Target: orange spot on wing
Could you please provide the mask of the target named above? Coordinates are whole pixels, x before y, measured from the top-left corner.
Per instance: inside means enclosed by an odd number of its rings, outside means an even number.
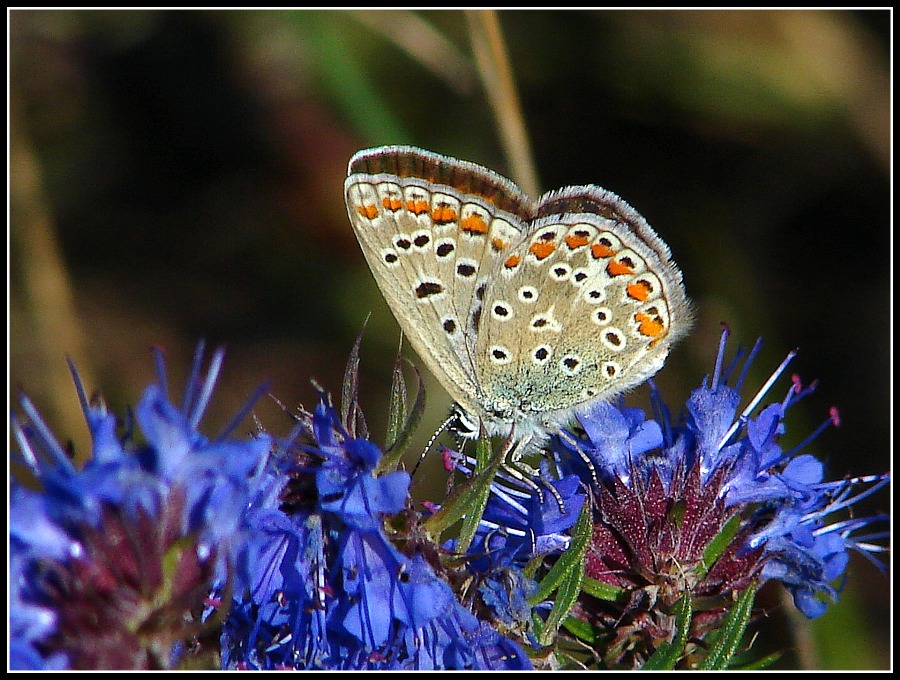
[[[438,224],[445,224],[455,222],[458,218],[456,211],[452,208],[448,206],[439,206],[432,211],[432,220]]]
[[[391,211],[395,211],[399,210],[402,206],[402,202],[399,198],[386,196],[382,199],[382,204],[384,208]]]
[[[556,244],[550,241],[538,241],[530,245],[529,250],[538,260],[542,260],[550,256],[556,249]]]
[[[484,220],[477,214],[472,214],[462,220],[460,224],[461,230],[467,232],[481,235],[486,234],[488,230],[488,226]]]
[[[427,213],[429,209],[429,205],[427,201],[421,200],[416,201],[408,200],[407,203],[407,210],[413,213],[418,216],[424,213]]]
[[[591,246],[591,254],[594,259],[607,258],[612,256],[614,252],[610,247],[604,244],[600,243],[596,243]]]
[[[378,214],[378,210],[376,205],[371,204],[369,205],[356,206],[356,210],[361,216],[370,220],[375,218]]]
[[[491,244],[493,249],[498,252],[503,250],[508,247],[509,244],[498,237],[492,237]]]
[[[613,277],[625,274],[629,274],[633,273],[632,267],[620,261],[612,260],[607,266],[607,272]]]
[[[577,248],[585,246],[588,242],[588,238],[585,236],[580,236],[576,234],[571,234],[566,236],[564,240],[568,247],[573,250]]]
[[[637,312],[634,318],[639,324],[639,332],[644,336],[658,339],[665,332],[665,327],[659,318],[654,318],[642,312]]]
[[[646,281],[638,281],[627,286],[626,291],[628,296],[639,301],[644,301],[649,297],[650,287]]]
[[[522,259],[517,255],[512,255],[505,261],[504,266],[508,269],[512,269],[519,265]]]

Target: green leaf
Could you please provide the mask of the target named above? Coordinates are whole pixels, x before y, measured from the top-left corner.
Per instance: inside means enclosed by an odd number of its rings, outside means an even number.
[[[563,627],[575,637],[593,647],[596,643],[598,636],[598,631],[593,625],[587,622],[569,615],[563,623]]]
[[[593,532],[591,508],[589,503],[585,501],[578,519],[572,531],[572,538],[568,549],[562,553],[547,575],[542,579],[536,592],[529,597],[529,604],[534,605],[546,599],[571,576],[577,574],[580,588],[583,575],[584,563],[584,557]]]
[[[476,476],[485,478],[485,482],[479,486],[478,502],[471,511],[466,513],[461,524],[458,540],[458,551],[465,552],[473,540],[482,517],[483,512],[490,495],[490,485],[502,466],[505,456],[503,448],[493,455],[493,463],[491,463],[492,447],[490,438],[482,435],[476,445],[476,463],[475,470]]]
[[[567,619],[581,592],[581,585],[584,574],[585,554],[593,533],[592,516],[590,503],[584,502],[579,518],[573,530],[569,548],[563,553],[540,583],[537,591],[529,599],[529,603],[534,605],[549,597],[556,590],[556,595],[550,612],[544,621],[534,616],[538,640],[541,645],[546,646],[552,644],[556,637],[559,629]]]
[[[731,669],[744,671],[759,670],[765,669],[782,658],[783,654],[782,652],[778,651],[746,664],[742,664],[739,666],[732,666]]]
[[[741,642],[752,614],[756,591],[756,583],[751,583],[742,593],[726,617],[722,627],[717,631],[712,639],[708,654],[697,667],[701,670],[724,670],[728,668],[733,658],[740,648]]]
[[[477,463],[476,469],[483,468],[456,488],[438,511],[424,522],[424,529],[437,539],[448,528],[461,519],[464,519],[464,530],[461,529],[457,549],[461,554],[468,548],[481,517],[490,494],[491,485],[504,460],[503,452],[499,451],[488,464]],[[486,450],[489,456],[491,444],[489,439],[482,437],[476,447],[480,461],[485,455]]]
[[[406,383],[402,371],[402,356],[398,350],[392,374],[392,380],[390,392],[387,436],[385,441],[387,447],[390,447],[401,433],[406,415],[407,399]]]
[[[607,584],[587,576],[582,579],[582,588],[584,592],[598,599],[609,602],[620,600],[626,596],[625,591],[619,587]]]
[[[359,372],[359,352],[365,327],[357,337],[347,362],[342,387],[341,412],[341,419],[351,436],[357,438],[368,438],[367,426],[358,402]]]
[[[390,92],[378,86],[371,63],[367,63],[358,46],[373,38],[367,29],[342,12],[302,11],[289,14],[303,43],[313,47],[308,52],[314,63],[314,73],[323,89],[344,115],[370,143],[382,143],[386,140],[405,140],[410,139],[402,123],[392,110]]]
[[[676,618],[676,634],[672,642],[665,642],[658,647],[656,651],[643,666],[641,670],[673,670],[678,660],[682,657],[689,634],[692,618],[691,602],[689,593],[685,593],[675,604],[674,611]]]
[[[735,515],[728,521],[722,529],[710,542],[704,552],[702,563],[702,570],[698,572],[700,577],[704,576],[712,567],[728,546],[729,546],[741,527],[742,519],[739,515]]]
[[[496,463],[498,470],[504,461],[506,453],[505,447],[498,451],[496,455],[493,454],[493,449],[491,439],[485,435],[483,429],[476,443],[476,461],[475,472],[478,473],[487,469],[492,462]]]
[[[408,362],[414,371],[417,387],[416,399],[407,414],[406,408],[407,396],[405,382],[403,378],[401,361],[407,361],[398,355],[395,365],[391,389],[390,410],[387,438],[387,445],[383,456],[378,466],[379,470],[392,470],[396,468],[411,439],[412,435],[418,426],[425,408],[425,385],[420,373],[416,366]]]
[[[541,645],[546,646],[551,645],[556,638],[559,629],[568,617],[581,592],[580,583],[580,575],[570,571],[569,577],[562,582],[561,586],[557,591],[554,603],[538,634],[538,640]]]

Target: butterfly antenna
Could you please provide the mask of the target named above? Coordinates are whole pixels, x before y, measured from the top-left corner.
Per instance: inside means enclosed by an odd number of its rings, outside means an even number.
[[[438,437],[447,429],[450,424],[456,418],[456,414],[451,413],[443,422],[434,433],[429,440],[414,467],[411,476],[415,476],[417,470],[431,449]]]

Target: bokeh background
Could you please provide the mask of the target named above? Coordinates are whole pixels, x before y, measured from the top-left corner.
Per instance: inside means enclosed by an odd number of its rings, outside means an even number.
[[[285,406],[315,405],[311,377],[338,396],[346,357],[368,317],[362,348],[362,400],[375,440],[381,441],[398,330],[371,277],[348,223],[341,193],[348,158],[359,148],[391,143],[411,144],[477,162],[526,182],[501,131],[514,115],[493,110],[490,95],[506,84],[478,67],[475,53],[487,45],[478,18],[459,11],[12,11],[8,13],[10,72],[9,395],[25,388],[57,432],[83,456],[90,448],[64,358],[73,356],[90,390],[99,389],[117,412],[136,402],[153,375],[150,346],[165,348],[173,389],[180,389],[197,340],[227,345],[225,370],[205,424],[213,435],[261,381]],[[891,278],[890,11],[505,11],[497,14],[541,190],[593,182],[615,191],[642,212],[671,247],[697,309],[697,325],[657,379],[670,404],[678,405],[710,370],[722,321],[731,326],[733,345],[765,340],[747,385],[760,384],[789,349],[800,348],[792,370],[820,387],[790,415],[787,443],[797,443],[838,405],[843,419],[810,446],[827,461],[830,478],[886,471],[890,465]],[[864,560],[854,560],[840,604],[813,625],[792,615],[775,590],[764,590],[763,602],[772,609],[756,649],[783,652],[776,668],[888,668],[891,582]],[[428,406],[417,441],[423,443],[447,413],[448,397],[428,375]],[[418,495],[438,499],[445,480],[432,460],[415,477]],[[285,432],[289,424],[272,399],[262,399],[255,414],[271,431]],[[862,510],[888,510],[885,493]],[[637,390],[628,400],[646,404],[646,390]],[[771,396],[783,398],[786,379]]]

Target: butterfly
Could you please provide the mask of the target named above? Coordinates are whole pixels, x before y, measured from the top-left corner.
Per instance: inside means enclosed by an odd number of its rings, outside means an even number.
[[[605,402],[652,377],[663,365],[673,344],[689,331],[691,310],[680,273],[667,247],[639,213],[612,192],[593,185],[564,187],[533,200],[506,178],[482,166],[409,146],[385,146],[359,151],[350,160],[344,191],[350,221],[374,278],[406,337],[428,368],[456,402],[462,422],[474,432],[482,424],[488,434],[518,439],[545,436],[600,400]]]

